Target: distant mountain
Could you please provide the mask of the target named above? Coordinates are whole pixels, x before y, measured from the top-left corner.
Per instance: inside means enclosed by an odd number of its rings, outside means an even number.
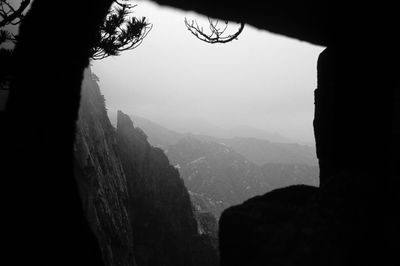
[[[249,126],[243,125],[239,126],[237,126],[229,129],[229,135],[224,138],[254,138],[262,140],[267,140],[273,142],[286,143],[290,143],[294,141],[277,133],[273,133],[265,130]]]
[[[227,146],[222,144],[201,140],[191,136],[186,136],[176,144],[169,147],[167,154],[170,161],[178,169],[188,188],[191,191],[209,198],[213,201],[216,206],[218,217],[222,210],[229,206],[240,203],[251,197],[268,191],[272,189],[264,177],[260,167],[251,162],[244,157]]]
[[[142,129],[148,136],[148,140],[150,144],[156,147],[160,147],[167,151],[168,146],[176,144],[181,139],[189,135],[203,140],[220,143],[223,143],[244,156],[249,160],[254,163],[261,165],[268,163],[297,164],[304,164],[312,166],[317,166],[317,160],[314,146],[302,145],[294,143],[282,143],[269,141],[264,139],[260,139],[248,137],[222,138],[207,135],[191,134],[184,134],[166,128],[145,118],[137,116],[131,116],[134,124]],[[113,118],[113,113],[109,112],[109,116]],[[244,134],[244,130],[240,131]]]
[[[189,134],[212,136],[218,138],[253,138],[280,143],[296,143],[298,142],[277,133],[255,127],[246,125],[240,125],[228,128],[221,127],[213,124],[204,119],[198,117],[173,120],[169,119],[161,123],[157,123],[146,118],[132,114],[131,117],[139,127],[146,131],[146,129],[151,130],[157,129],[158,130],[166,130],[179,135]],[[113,125],[116,125],[116,118],[117,114],[116,111],[109,110],[108,114]]]
[[[164,148],[174,144],[178,142],[184,135],[184,134],[176,132],[161,126],[145,118],[139,116],[133,115],[132,117],[133,123],[142,129],[147,134],[149,143],[150,143],[155,147],[159,147]]]
[[[301,164],[278,164],[270,163],[260,166],[252,162],[242,155],[224,143],[219,143],[208,140],[200,139],[194,135],[187,135],[175,144],[170,146],[166,154],[173,165],[179,170],[180,174],[191,194],[195,194],[195,201],[218,218],[222,210],[228,207],[242,202],[254,196],[262,194],[277,188],[295,184],[304,184],[316,186],[318,183],[318,167]]]
[[[262,165],[268,163],[298,164],[304,164],[314,166],[318,165],[318,160],[317,162],[315,147],[306,145],[302,145],[294,143],[276,143],[265,140],[252,138],[236,138],[224,139],[205,136],[200,136],[201,139],[223,143],[236,151],[258,165]]]
[[[290,164],[272,163],[268,163],[261,166],[261,170],[264,176],[268,181],[271,186],[275,189],[289,186],[294,185],[304,184],[314,186],[319,186],[319,168],[316,166],[312,166],[301,164]]]

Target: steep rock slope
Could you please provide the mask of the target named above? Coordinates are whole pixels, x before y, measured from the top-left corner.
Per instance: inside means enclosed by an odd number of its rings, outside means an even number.
[[[222,210],[222,206],[217,206],[222,204],[222,202],[216,202],[212,199],[203,194],[201,194],[189,191],[189,192],[194,210],[195,215],[198,225],[198,229],[200,233],[205,234],[209,236],[214,247],[217,247],[218,239],[218,217]]]
[[[126,179],[116,147],[115,131],[107,117],[104,100],[97,84],[92,78],[90,70],[87,70],[83,82],[81,104],[74,149],[75,165],[75,176],[78,182],[84,207],[90,224],[98,239],[102,252],[105,265],[135,265],[133,253],[133,236],[127,209],[128,193]]]
[[[159,147],[165,149],[179,141],[185,134],[174,131],[160,125],[150,120],[140,116],[134,115],[130,115],[130,119],[131,118],[135,126],[141,128],[145,132],[148,137],[148,141],[151,145],[155,147]],[[117,118],[118,112],[116,111],[109,110],[108,115],[112,124],[116,126],[117,124]]]
[[[192,206],[188,192],[176,169],[169,164],[168,160],[161,149],[151,147],[147,141],[144,133],[138,128],[134,128],[131,119],[119,112],[118,130],[112,127],[106,113],[104,98],[101,94],[95,78],[88,69],[85,75],[82,92],[82,99],[75,144],[75,175],[78,182],[85,211],[92,229],[95,233],[101,248],[105,265],[142,266],[158,265],[207,266],[218,265],[218,256],[215,240],[209,237],[204,225],[198,225],[196,218],[201,216],[203,221],[208,221],[205,214],[196,210]]]
[[[168,159],[161,149],[152,147],[147,141],[147,137],[140,128],[135,128],[129,116],[118,111],[117,136],[118,147],[122,160],[123,167],[127,176],[129,195],[129,213],[135,238],[134,250],[138,265],[172,265],[176,266],[205,265],[216,265],[218,261],[216,250],[207,234],[203,234],[199,231],[192,207],[189,194],[177,170],[169,164]]]

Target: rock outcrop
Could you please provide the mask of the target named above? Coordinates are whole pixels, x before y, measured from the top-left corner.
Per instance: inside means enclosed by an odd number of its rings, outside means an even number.
[[[243,264],[250,265],[320,265],[333,266],[378,265],[390,266],[399,264],[399,259],[396,252],[394,243],[400,238],[399,219],[396,213],[398,197],[399,178],[394,173],[391,162],[395,159],[389,149],[390,138],[385,128],[390,120],[383,114],[390,114],[389,106],[372,107],[371,103],[380,103],[389,102],[392,75],[387,79],[376,77],[384,77],[384,71],[371,66],[369,59],[384,67],[385,57],[373,55],[367,57],[359,50],[351,51],[335,46],[327,48],[320,56],[318,63],[318,87],[315,93],[315,112],[314,127],[320,170],[320,188],[300,187],[288,187],[268,193],[262,197],[255,198],[227,210],[222,215],[220,221],[220,245],[222,266]],[[375,89],[380,88],[382,93],[377,96]],[[240,245],[231,245],[232,241],[236,241]],[[392,69],[386,69],[390,74]]]
[[[189,195],[183,181],[180,177],[177,169],[170,165],[167,157],[161,149],[152,147],[147,141],[147,137],[140,128],[135,128],[129,116],[119,111],[117,122],[117,135],[118,149],[122,159],[123,167],[127,176],[129,195],[129,213],[135,238],[134,250],[138,265],[172,265],[176,266],[203,265],[216,265],[218,261],[217,252],[208,236],[199,232]]]
[[[220,239],[221,266],[236,265],[247,265],[251,266],[262,265],[305,265],[303,264],[296,264],[296,260],[291,253],[296,248],[297,232],[293,221],[298,211],[307,203],[317,190],[316,187],[301,185],[275,190],[266,194],[252,198],[239,205],[229,208],[223,212],[219,223],[220,227],[219,235]]]
[[[218,255],[215,238],[209,237],[209,231],[213,230],[212,225],[216,226],[216,221],[210,220],[204,212],[198,212],[193,208],[188,191],[178,172],[170,163],[162,150],[151,146],[142,130],[134,127],[131,118],[119,111],[117,129],[113,128],[107,116],[104,99],[96,82],[88,70],[83,85],[81,106],[75,145],[75,173],[88,220],[100,244],[105,265],[127,265],[148,266],[152,265],[195,266],[213,266],[218,264]],[[196,218],[203,223],[198,224]]]
[[[107,116],[104,99],[97,84],[92,78],[90,70],[86,70],[82,88],[82,95],[75,145],[75,175],[78,182],[85,211],[90,224],[98,239],[102,252],[105,265],[135,265],[133,253],[133,235],[128,210],[128,190],[126,177],[122,167],[116,144],[115,130],[112,126]]]

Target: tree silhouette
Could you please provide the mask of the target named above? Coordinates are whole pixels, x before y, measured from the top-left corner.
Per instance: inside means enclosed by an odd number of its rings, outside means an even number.
[[[214,20],[208,17],[210,33],[206,34],[203,27],[199,26],[196,20],[193,20],[190,22],[185,18],[184,22],[188,30],[195,36],[199,39],[205,42],[210,43],[226,43],[231,41],[237,38],[242,32],[244,28],[245,24],[241,22],[239,28],[234,34],[224,35],[228,27],[229,22],[224,20],[222,24],[219,19]]]
[[[91,51],[91,58],[97,60],[105,58],[105,57],[118,55],[123,51],[133,49],[140,45],[151,29],[152,25],[148,23],[145,17],[139,19],[135,17],[130,17],[132,10],[136,5],[115,1],[98,33],[97,40]],[[24,13],[31,2],[31,0],[23,0],[18,8],[14,7],[9,0],[0,0],[0,27],[11,25],[17,25],[24,19]],[[0,29],[0,44],[11,41],[11,42],[16,43],[18,37],[6,29]],[[126,2],[130,0],[122,0]]]
[[[23,0],[20,4],[18,8],[14,7],[9,0],[0,0],[0,28],[4,27],[8,25],[18,25],[22,20],[24,16],[24,13],[32,0]],[[16,42],[16,36],[9,31],[4,29],[0,29],[0,44],[10,41],[14,43]]]
[[[98,31],[97,40],[91,51],[91,59],[98,60],[110,56],[115,56],[120,54],[120,52],[133,49],[140,45],[153,26],[147,22],[146,17],[139,19],[135,17],[130,18],[131,10],[137,5],[123,4],[117,1],[116,1],[106,18],[103,24]]]

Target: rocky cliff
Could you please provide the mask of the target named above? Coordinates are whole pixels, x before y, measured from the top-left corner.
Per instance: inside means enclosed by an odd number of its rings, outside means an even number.
[[[74,150],[75,154],[75,176],[78,182],[85,211],[90,224],[98,239],[102,252],[105,265],[135,265],[133,253],[133,236],[127,209],[128,197],[127,181],[121,163],[116,144],[115,131],[107,117],[104,99],[97,84],[92,78],[91,70],[86,70],[85,77],[82,87],[82,96]]]
[[[135,128],[129,116],[119,111],[117,121],[117,137],[118,149],[121,156],[123,167],[127,176],[129,195],[129,213],[135,238],[135,255],[139,265],[172,265],[176,266],[203,265],[217,265],[217,254],[208,235],[203,232],[199,231],[188,192],[177,170],[170,164],[162,149],[152,147],[147,141],[147,137],[140,128]]]
[[[104,99],[92,74],[87,70],[82,90],[82,97],[75,146],[75,174],[78,181],[85,211],[92,228],[98,239],[106,265],[136,265],[140,266],[155,265],[193,266],[202,265],[217,265],[218,257],[214,240],[202,231],[198,225],[188,192],[177,170],[171,165],[161,149],[150,146],[145,135],[139,128],[135,128],[129,117],[119,111],[117,131],[113,128],[107,116]]]

